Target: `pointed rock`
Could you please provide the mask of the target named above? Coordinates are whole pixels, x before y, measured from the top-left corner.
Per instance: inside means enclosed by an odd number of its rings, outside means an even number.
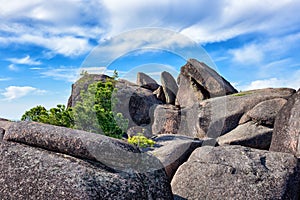
[[[161,73],[161,81],[167,104],[175,104],[176,97],[177,91],[178,93],[178,88],[177,84],[175,80],[171,74],[165,71]]]
[[[156,81],[146,74],[141,72],[138,72],[137,75],[137,85],[138,85],[146,89],[148,89],[152,91],[153,91],[157,90],[159,86]]]

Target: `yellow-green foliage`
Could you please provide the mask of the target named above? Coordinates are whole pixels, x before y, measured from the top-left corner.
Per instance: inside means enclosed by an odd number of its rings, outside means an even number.
[[[232,94],[232,96],[244,96],[250,94],[252,94],[252,92],[248,91],[244,91],[246,92],[243,92]]]
[[[149,139],[144,136],[140,133],[138,135],[134,136],[128,138],[128,143],[129,143],[136,146],[143,148],[148,147],[152,147],[155,143],[156,142],[151,139]]]

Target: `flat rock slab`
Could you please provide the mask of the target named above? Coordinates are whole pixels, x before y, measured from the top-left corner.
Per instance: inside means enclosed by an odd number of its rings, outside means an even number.
[[[161,82],[165,96],[167,105],[168,104],[175,104],[176,96],[178,91],[178,87],[176,82],[173,76],[168,72],[164,71],[161,75]]]
[[[224,147],[202,147],[195,150],[192,154],[187,162],[180,166],[173,178],[171,185],[173,192],[177,199],[187,199],[191,200],[202,199],[266,199],[298,199],[299,195],[299,166],[297,166],[297,158],[290,154],[259,150],[238,146],[228,146]]]
[[[153,91],[157,90],[159,86],[156,81],[146,74],[141,72],[138,72],[137,75],[137,85],[141,86],[142,87],[150,90]]]
[[[281,110],[276,118],[274,126],[274,131],[271,145],[270,150],[273,151],[292,153],[300,158],[300,147],[299,143],[300,129],[300,90],[298,90],[297,93],[292,96]]]
[[[4,140],[21,143],[28,145],[45,149],[55,152],[63,153],[67,155],[89,160],[99,162],[113,169],[122,170],[124,171],[133,169],[139,171],[146,171],[149,169],[156,169],[163,168],[159,160],[146,154],[140,154],[140,151],[136,148],[120,140],[107,137],[103,135],[61,127],[55,126],[32,122],[16,122],[5,132]]]
[[[255,148],[256,149],[269,150],[270,144],[271,144],[272,136],[273,129],[256,124],[253,122],[249,122],[247,123],[239,126],[230,132],[218,138],[217,139],[218,144],[221,145],[239,145],[247,147]]]
[[[167,179],[163,178],[164,176],[161,170],[145,174],[140,174],[133,172],[119,172],[112,170],[101,164],[80,159],[60,153],[56,153],[22,144],[11,142],[2,142],[0,146],[0,193],[1,199],[51,199],[55,200],[62,199],[71,199],[75,200],[84,199],[159,199],[172,199],[172,194]]]

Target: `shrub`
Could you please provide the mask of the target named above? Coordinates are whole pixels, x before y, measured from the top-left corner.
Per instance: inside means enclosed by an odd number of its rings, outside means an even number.
[[[143,148],[148,147],[152,147],[155,143],[156,142],[151,139],[146,138],[142,133],[138,133],[138,135],[134,136],[128,138],[128,143],[129,143],[138,147]]]

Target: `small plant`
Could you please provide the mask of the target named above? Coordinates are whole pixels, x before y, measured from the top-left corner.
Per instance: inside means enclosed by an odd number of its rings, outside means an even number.
[[[128,138],[128,143],[129,143],[136,146],[141,148],[152,147],[155,143],[156,142],[151,139],[146,138],[142,133],[138,133],[138,135],[134,136]]]
[[[243,92],[232,94],[232,96],[244,96],[250,94],[252,94],[252,92],[248,91],[244,91],[246,92]]]

